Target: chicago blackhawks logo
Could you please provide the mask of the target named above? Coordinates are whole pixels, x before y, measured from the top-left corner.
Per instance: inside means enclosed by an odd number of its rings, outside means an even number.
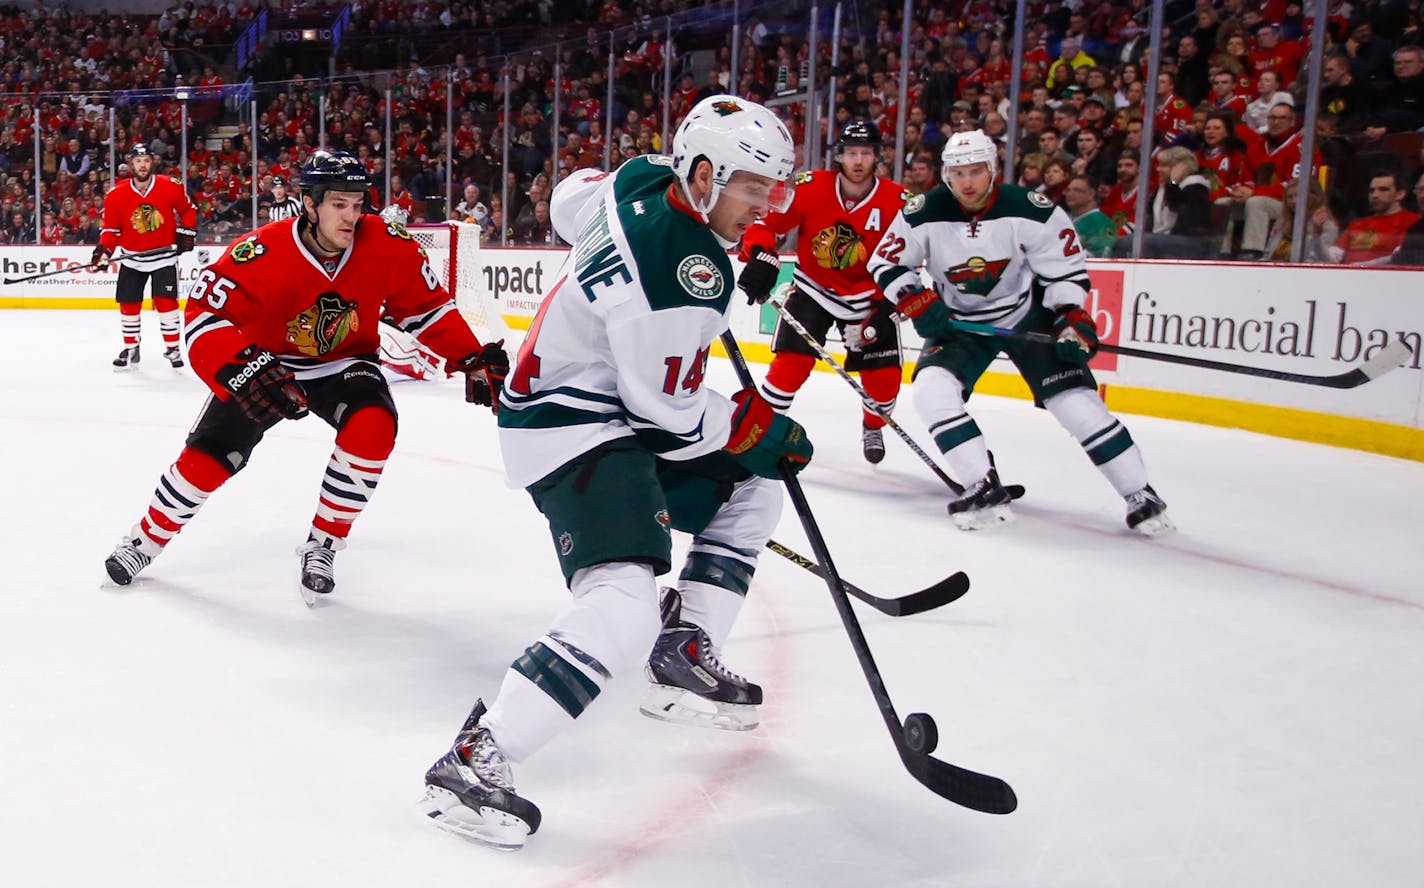
[[[851,225],[844,222],[839,222],[816,233],[812,242],[812,252],[818,264],[824,268],[845,269],[865,262],[868,251],[860,236]]]
[[[742,106],[738,103],[732,100],[721,100],[712,104],[712,110],[721,116],[725,117],[743,110]]]
[[[976,256],[959,265],[950,268],[946,273],[946,278],[963,292],[983,296],[988,295],[998,283],[1009,263],[1009,259],[989,260]]]
[[[360,327],[356,303],[344,300],[338,292],[327,292],[318,296],[315,305],[287,322],[286,339],[304,355],[319,356],[327,354],[339,347],[348,335],[356,333]]]
[[[235,243],[230,250],[230,256],[235,263],[244,263],[249,262],[265,254],[266,246],[257,241],[255,234]]]
[[[145,203],[138,206],[131,215],[130,222],[135,232],[141,234],[157,230],[163,227],[165,223],[165,218],[160,210],[150,204]]]
[[[710,258],[695,254],[682,260],[676,271],[677,282],[695,298],[707,300],[714,299],[722,294],[724,278],[722,274]]]

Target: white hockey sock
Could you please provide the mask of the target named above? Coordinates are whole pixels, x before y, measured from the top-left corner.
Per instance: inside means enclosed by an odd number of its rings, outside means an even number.
[[[1125,426],[1111,414],[1095,390],[1073,389],[1048,398],[1043,404],[1067,431],[1075,437],[1098,468],[1122,497],[1140,490],[1148,484],[1148,476],[1140,451]]]
[[[378,484],[386,461],[362,459],[351,454],[338,446],[334,450],[325,472],[312,531],[319,537],[345,538],[349,533],[351,525],[367,505]]]
[[[575,572],[571,588],[574,599],[559,615],[548,632],[526,650],[508,669],[497,698],[492,702],[484,721],[504,755],[513,762],[522,761],[537,751],[580,716],[613,677],[642,668],[661,628],[655,579],[650,565],[611,562]]]
[[[159,312],[159,321],[160,329],[166,348],[178,348],[182,324],[182,313],[176,309],[171,311]]]
[[[976,422],[965,410],[962,382],[943,368],[930,366],[919,371],[911,388],[916,408],[946,460],[955,479],[967,486],[981,480],[991,468],[986,443]]]
[[[146,513],[131,532],[131,537],[137,541],[140,550],[151,557],[156,557],[168,543],[193,517],[211,493],[200,489],[184,477],[176,464],[169,467],[160,478]]]

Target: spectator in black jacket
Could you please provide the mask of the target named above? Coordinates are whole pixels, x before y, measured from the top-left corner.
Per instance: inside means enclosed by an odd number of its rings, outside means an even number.
[[[1209,256],[1211,242],[1220,235],[1211,230],[1210,183],[1198,170],[1196,155],[1189,149],[1176,145],[1160,151],[1156,158],[1159,186],[1150,203],[1152,230],[1143,236],[1142,258],[1203,259]],[[1131,251],[1131,237],[1118,238],[1113,252],[1118,256],[1129,256]]]
[[[1424,125],[1424,48],[1412,45],[1398,47],[1394,52],[1394,75],[1392,83],[1377,105],[1376,115],[1391,132],[1415,131]]]

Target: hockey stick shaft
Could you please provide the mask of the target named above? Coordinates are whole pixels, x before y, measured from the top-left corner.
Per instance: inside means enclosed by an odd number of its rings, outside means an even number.
[[[778,471],[824,574],[824,579],[873,697],[907,771],[930,790],[956,804],[989,813],[1009,813],[1017,807],[1017,800],[1008,784],[998,778],[969,771],[940,761],[930,756],[927,748],[912,749],[906,726],[900,721],[840,577],[795,473],[784,461]],[[755,390],[755,382],[731,330],[722,333],[721,339],[743,387]],[[918,715],[916,726],[927,725],[932,733],[933,721],[926,715]]]
[[[1304,374],[1151,351],[1103,343],[1098,346],[1098,351],[1138,358],[1296,383],[1342,389],[1357,387],[1403,364],[1412,354],[1408,346],[1397,339],[1361,365],[1341,374],[1327,376]],[[1048,345],[1056,344],[1056,338],[1050,334],[1032,331],[1019,331],[991,325],[951,319],[949,323],[955,328],[968,332]]]
[[[77,266],[68,266],[43,272],[37,274],[15,278],[5,278],[3,283],[7,286],[30,281],[59,275],[100,268],[124,258],[143,260],[166,258],[170,255],[177,255],[176,248],[166,247],[139,253],[132,253],[121,256]]]
[[[885,614],[897,617],[914,615],[934,609],[957,600],[967,592],[970,586],[968,575],[960,571],[922,590],[897,598],[882,598],[866,592],[842,577],[840,581],[847,594]],[[824,580],[828,576],[818,563],[773,540],[769,540],[765,547]]]
[[[869,395],[861,384],[850,375],[806,328],[800,321],[793,316],[782,301],[772,298],[771,302],[782,318],[827,365],[856,392],[867,409],[881,418],[892,430],[940,479],[956,495],[963,494],[965,488],[950,478],[928,454],[915,442],[880,404]]]

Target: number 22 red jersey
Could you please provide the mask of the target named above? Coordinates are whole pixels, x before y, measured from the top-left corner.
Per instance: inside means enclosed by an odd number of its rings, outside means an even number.
[[[793,202],[785,213],[772,213],[752,225],[745,233],[740,254],[745,262],[753,245],[775,250],[778,236],[798,227],[796,285],[835,317],[846,320],[867,317],[873,299],[881,296],[865,265],[907,198],[907,192],[888,178],[876,177],[871,191],[859,201],[849,202],[842,195],[838,170],[817,170],[797,173]]]
[[[307,249],[298,232],[305,220],[293,219],[270,223],[231,245],[223,255],[201,272],[187,302],[185,338],[194,370],[225,398],[223,387],[212,382],[219,369],[252,343],[278,356],[300,380],[331,375],[362,359],[373,360],[380,347],[379,321],[385,315],[441,357],[458,360],[476,351],[480,344],[432,270],[423,251],[402,226],[386,223],[375,215],[363,215],[357,225],[351,246],[335,262],[323,263]]]

